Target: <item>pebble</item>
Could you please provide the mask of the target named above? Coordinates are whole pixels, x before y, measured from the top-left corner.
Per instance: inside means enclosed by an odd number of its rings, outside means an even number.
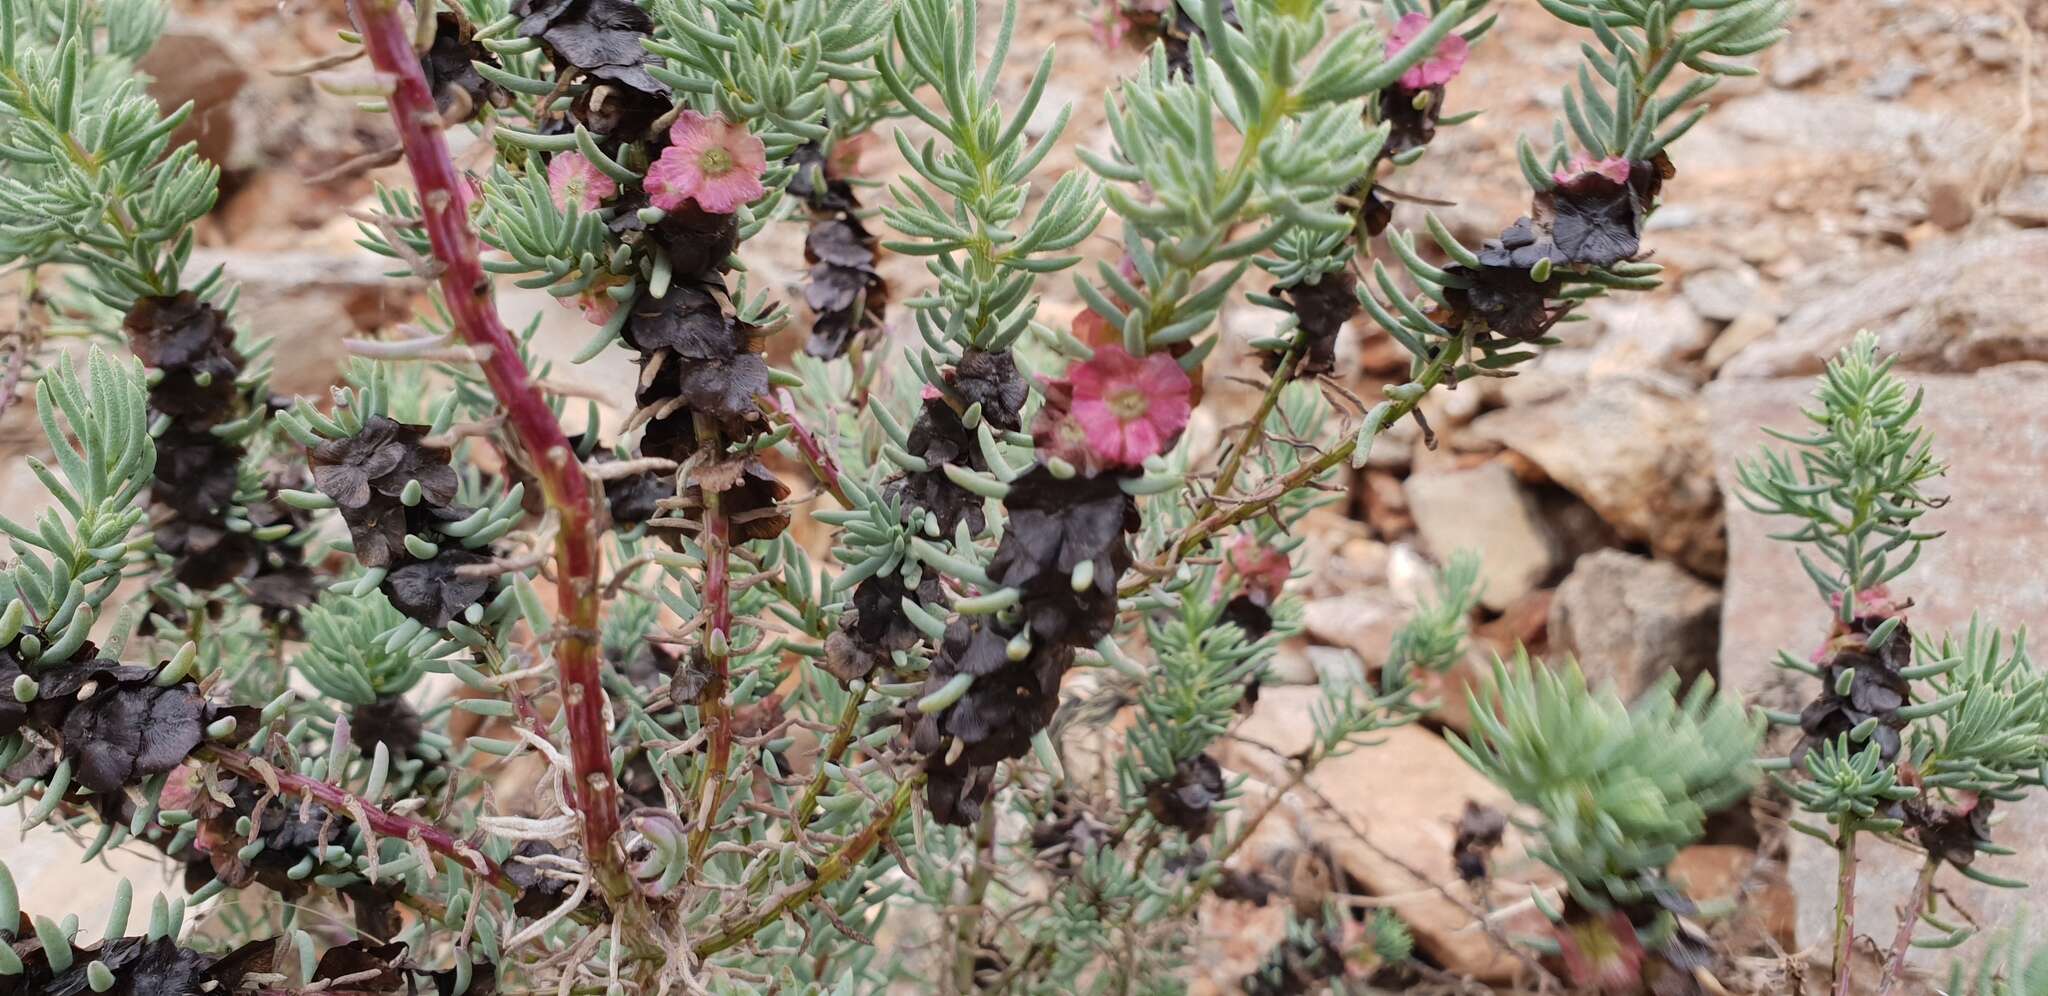
[[[2048,174],[2038,173],[2026,176],[2005,191],[1997,202],[1997,213],[2003,218],[2023,227],[2039,227],[2048,226]]]
[[[1753,271],[1746,269],[1716,268],[1689,274],[1685,277],[1681,290],[1686,300],[1701,317],[1717,322],[1731,322],[1755,304],[1758,296],[1760,281]]]
[[[1818,81],[1825,73],[1828,67],[1827,60],[1817,53],[1807,49],[1794,48],[1785,50],[1776,56],[1769,72],[1769,83],[1779,89],[1796,89]]]
[[[1863,90],[1866,95],[1879,100],[1896,100],[1906,95],[1917,81],[1928,74],[1928,70],[1917,63],[1903,60],[1895,60],[1888,64],[1866,83]]]

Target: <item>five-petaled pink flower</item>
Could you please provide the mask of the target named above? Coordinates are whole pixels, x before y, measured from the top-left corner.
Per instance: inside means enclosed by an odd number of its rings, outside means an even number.
[[[669,131],[671,144],[649,168],[643,184],[653,206],[670,211],[678,209],[685,200],[694,200],[699,207],[712,214],[730,214],[765,193],[761,178],[767,167],[764,143],[743,125],[688,110],[682,111]]]
[[[1597,160],[1581,152],[1571,160],[1568,165],[1555,171],[1552,178],[1560,184],[1568,184],[1593,174],[1601,176],[1617,184],[1627,184],[1631,174],[1631,162],[1625,158],[1616,156]]]
[[[572,202],[582,211],[593,211],[617,192],[618,183],[582,155],[575,152],[561,152],[554,157],[548,167],[549,186],[551,198],[557,207],[566,210]]]
[[[1403,90],[1417,91],[1447,83],[1458,75],[1466,61],[1469,47],[1466,39],[1458,34],[1452,33],[1445,36],[1432,52],[1405,71],[1398,81]],[[1423,34],[1431,22],[1429,15],[1417,12],[1404,15],[1395,25],[1387,38],[1386,54],[1390,57],[1401,51]]]
[[[1070,418],[1083,430],[1089,450],[1106,464],[1134,467],[1171,447],[1187,424],[1191,410],[1191,381],[1176,360],[1166,353],[1153,353],[1138,359],[1119,346],[1111,345],[1098,348],[1090,360],[1070,366],[1065,379],[1071,386]]]

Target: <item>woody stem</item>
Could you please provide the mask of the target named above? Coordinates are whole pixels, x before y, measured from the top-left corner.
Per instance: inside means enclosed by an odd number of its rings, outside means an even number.
[[[522,359],[514,339],[497,314],[491,283],[482,269],[479,241],[466,214],[469,198],[442,134],[443,124],[414,46],[412,17],[397,0],[347,0],[374,68],[391,82],[387,102],[418,192],[423,225],[439,268],[438,285],[456,333],[475,351],[485,376],[556,520],[556,565],[559,639],[555,650],[574,777],[570,800],[581,818],[583,847],[602,887],[614,897],[623,896],[630,882],[612,843],[619,831],[618,791],[609,755],[598,642],[600,554],[593,492],[575,452]]]
[[[1914,931],[1927,907],[1935,876],[1942,862],[1936,857],[1930,854],[1918,875],[1913,889],[1901,914],[1900,924],[1878,986],[1877,996],[1888,996],[1903,973],[1906,959],[1910,949]]]
[[[269,786],[274,783],[279,793],[312,800],[336,814],[348,816],[382,837],[416,841],[515,897],[521,889],[507,878],[501,867],[479,851],[463,844],[440,827],[386,811],[341,787],[282,768],[272,767],[242,750],[210,744],[201,749],[206,757],[237,776]]]
[[[1853,969],[1851,961],[1853,942],[1854,898],[1857,861],[1854,848],[1856,832],[1846,819],[1837,834],[1838,876],[1838,888],[1834,920],[1833,974],[1833,996],[1849,996],[1852,986]]]
[[[706,617],[703,642],[707,675],[697,703],[699,722],[710,740],[698,791],[697,822],[689,837],[689,853],[694,862],[709,842],[711,827],[716,821],[728,783],[733,734],[731,708],[727,701],[732,631],[730,588],[731,521],[723,509],[720,492],[704,485],[702,512],[704,527],[702,541],[704,564],[702,595]],[[699,416],[696,428],[701,450],[714,454],[723,452],[725,441],[708,419]]]

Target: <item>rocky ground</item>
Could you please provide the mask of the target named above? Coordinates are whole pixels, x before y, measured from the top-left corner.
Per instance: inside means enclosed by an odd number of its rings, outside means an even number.
[[[1285,656],[1245,728],[1240,741],[1288,750],[1322,681],[1349,680],[1384,661],[1387,640],[1431,582],[1433,564],[1459,547],[1484,549],[1486,588],[1468,668],[1520,644],[1552,658],[1570,654],[1626,694],[1667,675],[1712,676],[1758,700],[1797,698],[1770,674],[1773,650],[1813,643],[1825,626],[1789,552],[1763,539],[1768,525],[1728,498],[1734,460],[1764,443],[1760,425],[1794,426],[1813,372],[1858,329],[1871,328],[1929,394],[1926,411],[1955,501],[1933,520],[1950,533],[1896,588],[1916,599],[1915,626],[1958,624],[1976,611],[2005,625],[2048,624],[2048,583],[2034,566],[2048,559],[2048,327],[2036,313],[2048,290],[2048,142],[2032,124],[2048,4],[1961,0],[1805,0],[1791,40],[1762,59],[1760,75],[1716,91],[1717,110],[1673,149],[1678,172],[1645,240],[1670,276],[1666,289],[1598,303],[1523,377],[1469,384],[1427,408],[1441,444],[1428,450],[1411,422],[1384,438],[1342,501],[1312,519],[1305,633]],[[406,318],[413,293],[357,248],[347,210],[367,196],[370,179],[350,163],[385,146],[384,125],[278,70],[333,48],[334,4],[297,0],[187,0],[149,69],[165,102],[199,101],[192,137],[225,168],[227,193],[202,236],[204,263],[223,262],[244,285],[242,318],[279,337],[277,388],[311,395],[333,380],[345,336],[372,334]],[[1321,770],[1283,803],[1249,854],[1262,863],[1322,854],[1345,901],[1400,911],[1440,978],[1509,986],[1519,966],[1495,940],[1527,915],[1538,868],[1509,856],[1489,891],[1455,885],[1449,842],[1465,801],[1501,802],[1445,745],[1465,717],[1453,708]],[[1498,0],[1503,20],[1450,91],[1451,111],[1485,107],[1477,122],[1445,131],[1402,189],[1454,203],[1440,212],[1474,242],[1524,212],[1527,195],[1512,160],[1515,135],[1546,129],[1581,39],[1526,0]],[[1813,856],[1762,806],[1724,818],[1679,864],[1697,897],[1733,900],[1738,913],[1715,928],[1751,956],[1731,991],[1792,992],[1833,895]],[[1070,144],[1107,145],[1099,96],[1139,58],[1093,41],[1088,0],[1027,3],[1017,60],[1056,42],[1063,54],[1047,99],[1076,105],[1068,142],[1046,162],[1047,175],[1076,165]],[[1227,992],[1278,937],[1281,910],[1213,905],[1196,975]],[[2048,809],[2017,807],[2001,837],[2022,843],[2000,872],[2048,879]],[[1349,388],[1373,392],[1399,363],[1382,335],[1349,330],[1339,354]],[[35,484],[14,456],[39,442],[23,405],[0,422],[6,506],[31,503]],[[752,244],[757,281],[788,290],[801,274],[794,228]],[[539,312],[550,351],[572,352],[584,334],[575,315],[532,293],[509,301],[514,319]],[[1256,390],[1211,374],[1207,424],[1228,425],[1249,410]],[[1226,760],[1260,793],[1282,775],[1267,748],[1235,745]],[[1245,306],[1226,311],[1224,358],[1270,327],[1272,313]],[[2014,906],[1957,886],[1952,893],[1987,927],[2006,921]],[[567,381],[609,391],[621,369],[603,364],[562,373]],[[1058,322],[1077,308],[1061,281],[1050,282],[1046,314]],[[69,868],[51,863],[40,886],[80,894]],[[911,260],[890,262],[898,288],[915,288],[924,274]],[[1880,875],[1911,878],[1903,856],[1875,854]],[[1421,207],[1400,205],[1398,223],[1419,224]],[[1881,888],[1866,910],[1896,904]]]

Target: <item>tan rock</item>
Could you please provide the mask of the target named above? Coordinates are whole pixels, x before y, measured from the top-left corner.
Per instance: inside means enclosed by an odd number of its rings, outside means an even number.
[[[1686,388],[1661,378],[1609,378],[1588,382],[1582,390],[1538,404],[1513,407],[1482,415],[1466,431],[1487,435],[1536,462],[1558,484],[1580,497],[1626,539],[1648,543],[1653,551],[1705,577],[1719,577],[1725,561],[1721,497],[1713,479],[1704,408]],[[1479,545],[1490,559],[1492,547]]]
[[[1482,644],[1505,656],[1513,653],[1518,645],[1540,654],[1548,640],[1547,631],[1556,596],[1553,590],[1539,589],[1526,594],[1505,608],[1499,617],[1474,627],[1472,633]]]
[[[1801,301],[1774,332],[1733,356],[1723,368],[1723,376],[1747,378],[1813,375],[1862,328],[1875,332],[1885,353],[1899,356],[1900,368],[1933,371],[1968,371],[1995,364],[2024,360],[2048,360],[2048,325],[2042,324],[2035,303],[2048,296],[2048,231],[2031,230],[1975,237],[1937,239],[1897,263],[1874,270],[1852,284]]]
[[[1465,765],[1439,736],[1419,726],[1406,726],[1375,735],[1376,743],[1322,764],[1310,775],[1309,784],[1338,809],[1334,814],[1311,797],[1294,809],[1305,837],[1328,849],[1345,872],[1373,895],[1394,899],[1391,908],[1412,928],[1420,949],[1451,972],[1489,981],[1509,980],[1519,964],[1473,925],[1469,895],[1458,881],[1450,852],[1457,820],[1467,799],[1504,809],[1512,805],[1498,788]],[[1314,733],[1309,712],[1322,697],[1316,689],[1273,689],[1241,727],[1241,735],[1285,753],[1305,749]],[[1224,763],[1268,782],[1284,781],[1289,774],[1284,761],[1270,752],[1233,745],[1223,752]],[[1502,855],[1503,864],[1519,861],[1521,853],[1512,839]]]
[[[242,52],[227,40],[223,33],[211,25],[181,18],[169,25],[135,67],[149,78],[148,91],[165,111],[172,111],[190,102],[193,106],[190,116],[171,136],[172,147],[195,141],[202,157],[216,164],[227,165],[234,146],[236,130],[231,105],[251,76]]]
[[[336,381],[347,354],[342,340],[367,335],[410,315],[417,284],[384,276],[392,263],[364,252],[350,257],[312,253],[251,253],[202,250],[194,253],[186,268],[188,275],[201,275],[221,266],[226,282],[241,288],[235,315],[237,322],[260,335],[275,336],[276,345],[267,356],[272,362],[271,389],[278,394],[320,396]]]
[[[1560,587],[1549,609],[1548,633],[1552,654],[1573,654],[1591,682],[1611,681],[1622,698],[1630,702],[1666,675],[1676,675],[1686,684],[1714,667],[1719,640],[1721,593],[1674,566],[1617,550],[1605,550],[1581,558]]]
[[[1592,348],[1586,375],[1591,378],[1625,375],[1642,370],[1661,370],[1699,380],[1697,363],[1714,338],[1711,327],[1687,296],[1640,294],[1602,302],[1595,313],[1603,329],[1598,343]],[[1688,278],[1687,289],[1694,287],[1693,278]]]
[[[1415,523],[1409,512],[1407,498],[1400,479],[1390,472],[1368,468],[1360,481],[1367,522],[1378,536],[1384,538],[1395,538],[1413,531]]]
[[[1736,845],[1694,845],[1681,851],[1669,867],[1669,877],[1684,889],[1687,896],[1697,903],[1725,902],[1737,899],[1758,857],[1754,850]]]
[[[1709,372],[1717,371],[1731,359],[1753,344],[1773,334],[1779,325],[1778,316],[1769,309],[1756,308],[1745,311],[1718,334],[1708,348],[1702,363]]]
[[[1345,595],[1314,600],[1306,604],[1303,611],[1304,628],[1311,640],[1327,645],[1344,648],[1356,653],[1368,669],[1375,669],[1385,664],[1391,638],[1408,617],[1409,609],[1384,588],[1374,588]]]
[[[1489,462],[1466,470],[1418,471],[1404,482],[1409,505],[1425,546],[1441,562],[1463,548],[1483,554],[1480,579],[1484,586],[1480,602],[1498,612],[1540,585],[1556,566],[1559,546],[1531,500],[1506,465]]]

